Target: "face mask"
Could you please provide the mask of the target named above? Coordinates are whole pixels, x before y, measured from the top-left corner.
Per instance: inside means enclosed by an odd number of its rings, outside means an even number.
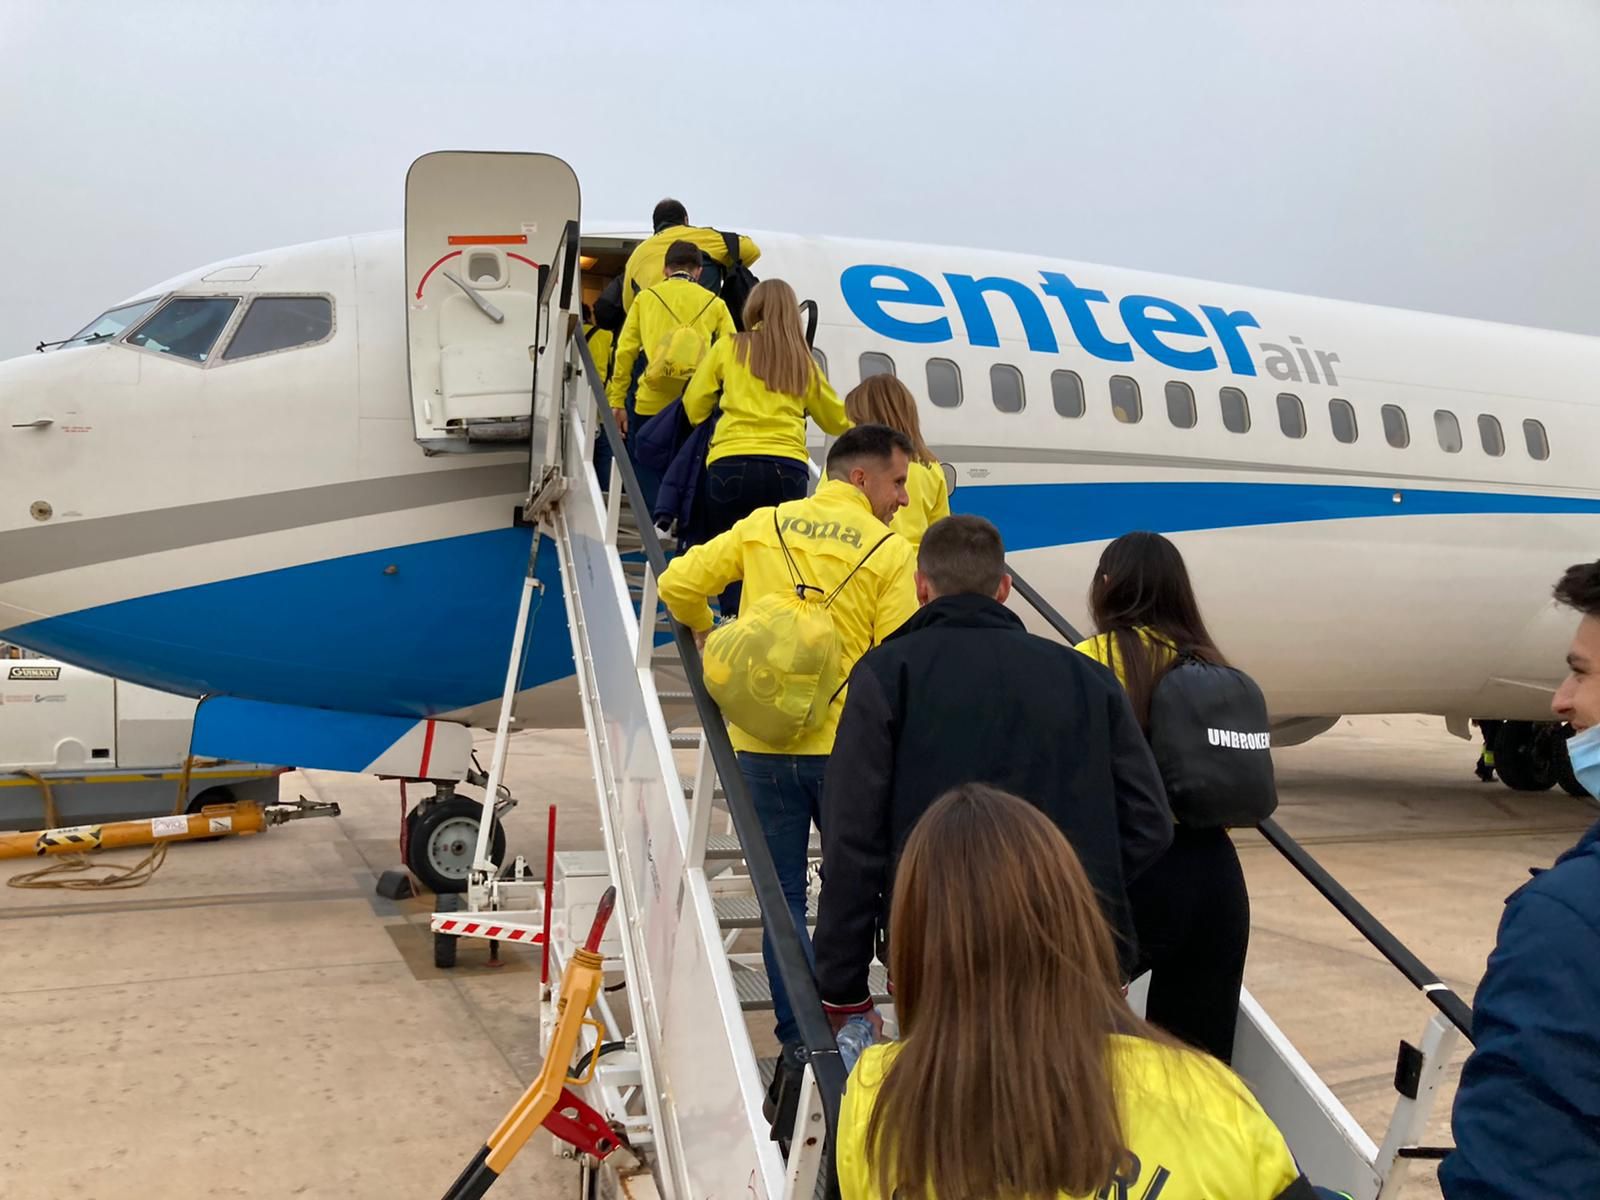
[[[1600,797],[1600,725],[1595,725],[1569,739],[1566,744],[1570,765],[1578,781],[1592,796]]]

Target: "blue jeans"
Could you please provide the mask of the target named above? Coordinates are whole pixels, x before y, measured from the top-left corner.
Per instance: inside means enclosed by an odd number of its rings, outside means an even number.
[[[805,915],[808,848],[812,824],[820,821],[820,803],[827,756],[766,754],[740,751],[737,755],[742,775],[759,819],[782,889],[809,961],[813,956]],[[763,931],[763,957],[773,997],[776,1022],[775,1036],[786,1047],[799,1042],[798,1026],[776,966],[776,960],[770,937]]]

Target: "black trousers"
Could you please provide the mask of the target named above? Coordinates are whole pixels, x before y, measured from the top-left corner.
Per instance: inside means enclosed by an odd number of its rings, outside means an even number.
[[[707,540],[732,528],[737,522],[758,509],[804,498],[809,487],[809,474],[805,465],[797,460],[768,456],[725,457],[708,466],[705,484]],[[736,616],[743,585],[736,582],[723,592],[719,606],[724,617]]]
[[[1235,848],[1225,829],[1193,829],[1179,825],[1171,848],[1128,887],[1142,964],[1152,971],[1146,1014],[1152,1023],[1226,1063],[1231,1060],[1239,999],[1250,932],[1249,900],[1245,881]]]

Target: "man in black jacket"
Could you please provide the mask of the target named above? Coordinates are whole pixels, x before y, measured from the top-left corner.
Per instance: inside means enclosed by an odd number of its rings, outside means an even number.
[[[1112,672],[1066,645],[1030,634],[1004,604],[1011,590],[999,531],[982,517],[952,516],[930,526],[920,546],[916,581],[921,610],[855,666],[826,775],[822,805],[823,883],[814,945],[820,993],[836,1028],[856,1013],[872,1014],[867,975],[879,933],[886,932],[895,864],[916,820],[948,789],[970,781],[990,784],[1027,799],[1057,823],[1076,849],[1118,938],[1123,967],[1131,967],[1136,953],[1125,885],[1164,852],[1172,838],[1173,822],[1158,770],[1123,689]]]

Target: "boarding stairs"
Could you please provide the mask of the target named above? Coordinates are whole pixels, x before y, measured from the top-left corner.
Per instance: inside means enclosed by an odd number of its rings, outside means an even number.
[[[627,1150],[579,1159],[604,1194],[644,1200],[653,1192],[673,1200],[720,1196],[797,1200],[831,1189],[831,1139],[846,1075],[721,718],[700,679],[700,660],[691,635],[660,612],[656,584],[668,561],[660,537],[639,511],[640,489],[577,322],[578,236],[574,218],[541,274],[528,489],[521,515],[557,550],[605,845],[603,854],[557,853],[548,881],[536,880],[520,859],[501,870],[488,858],[489,822],[482,823],[466,913],[435,914],[434,922],[464,919],[484,929],[538,929],[551,960],[542,1044],[549,1046],[562,968],[578,946],[606,887],[615,885],[617,912],[603,943],[607,977],[573,1065],[572,1091],[603,1116]],[[1467,1027],[1466,1007],[1270,821],[1262,830],[1439,1009],[1416,1048],[1404,1047],[1396,1082],[1401,1096],[1381,1146],[1366,1134],[1251,996],[1241,996],[1235,1063],[1313,1180],[1365,1200],[1395,1196],[1409,1161],[1434,1154],[1417,1146],[1456,1036]],[[758,945],[763,928],[770,937],[800,1028],[806,1057],[789,1154],[782,1153],[761,1110],[771,1067],[770,995]],[[490,773],[490,795],[503,780],[506,747],[532,598],[539,585],[529,556]],[[1066,638],[1076,632],[1019,576],[1017,593]],[[609,488],[602,491],[591,460],[596,436],[608,439],[615,454]],[[881,966],[871,980],[880,1003],[889,1000]],[[1136,980],[1130,1002],[1142,1004],[1142,985]]]

